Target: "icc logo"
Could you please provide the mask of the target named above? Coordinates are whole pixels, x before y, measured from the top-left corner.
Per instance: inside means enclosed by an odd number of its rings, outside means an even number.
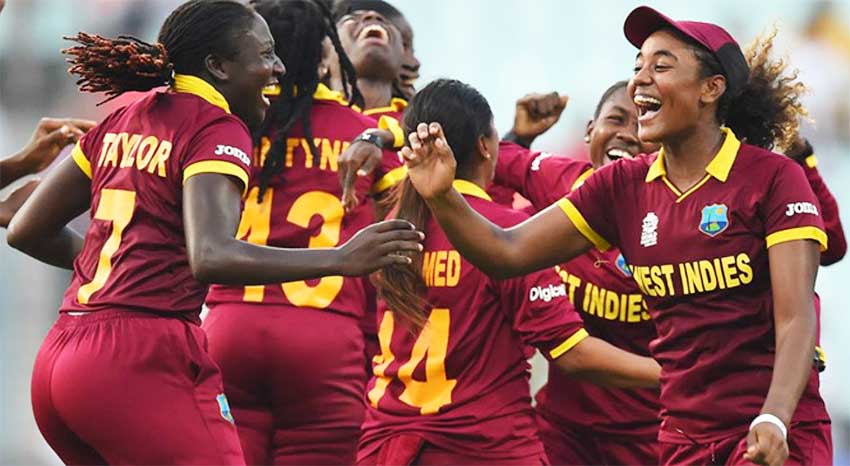
[[[701,218],[699,226],[699,230],[710,237],[714,237],[725,230],[729,226],[728,209],[725,204],[713,204],[703,207],[701,214]]]

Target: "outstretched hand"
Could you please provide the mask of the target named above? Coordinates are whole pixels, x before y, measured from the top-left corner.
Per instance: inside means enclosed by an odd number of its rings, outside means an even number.
[[[406,265],[411,263],[411,258],[401,253],[422,251],[421,242],[424,238],[424,234],[416,230],[410,222],[403,220],[395,219],[376,223],[362,229],[340,247],[342,268],[342,274],[348,276],[357,276],[366,275],[389,265],[398,264]]]
[[[456,169],[456,162],[453,152],[446,139],[440,124],[436,122],[427,123],[419,123],[415,132],[409,134],[410,147],[404,147],[400,152],[408,167],[408,176],[415,189],[426,201],[445,195],[451,189]]]

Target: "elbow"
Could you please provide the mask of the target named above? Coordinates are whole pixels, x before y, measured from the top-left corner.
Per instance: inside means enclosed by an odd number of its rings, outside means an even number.
[[[31,255],[31,251],[33,250],[35,241],[34,242],[35,235],[30,234],[25,227],[13,219],[9,225],[7,231],[6,239],[9,246],[22,252]]]
[[[188,259],[191,271],[195,279],[203,284],[207,284],[222,283],[221,271],[225,269],[222,265],[223,258],[222,248],[218,246],[210,244],[203,244],[188,248]]]

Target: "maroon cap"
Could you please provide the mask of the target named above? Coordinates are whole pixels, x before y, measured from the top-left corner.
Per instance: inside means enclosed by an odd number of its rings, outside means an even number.
[[[676,21],[647,6],[642,6],[633,10],[626,19],[624,25],[625,35],[629,42],[639,48],[651,34],[663,28],[670,28],[676,30],[700,44],[713,54],[720,64],[727,79],[727,87],[733,95],[737,94],[747,83],[749,76],[749,68],[739,45],[726,30],[715,24],[691,21]]]

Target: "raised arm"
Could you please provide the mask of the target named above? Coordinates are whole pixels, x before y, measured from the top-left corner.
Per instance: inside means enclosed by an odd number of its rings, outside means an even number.
[[[45,263],[67,269],[72,269],[74,260],[82,248],[83,236],[67,227],[69,222],[86,211],[90,203],[90,180],[69,156],[50,172],[15,215],[8,228],[7,241],[9,245]]]
[[[241,186],[226,175],[209,173],[193,176],[186,181],[184,193],[184,221],[189,262],[196,279],[208,283],[251,285],[303,280],[332,275],[361,276],[394,263],[409,263],[410,258],[394,254],[399,251],[421,251],[419,242],[423,236],[406,221],[396,220],[378,223],[363,229],[342,246],[327,248],[303,249],[277,248],[257,245],[235,239],[240,217]]]
[[[410,147],[405,147],[401,152],[407,163],[409,176],[414,187],[427,202],[431,210],[452,243],[469,261],[489,275],[500,278],[516,276],[535,270],[565,262],[589,249],[592,245],[578,230],[558,206],[549,207],[530,219],[512,228],[504,229],[495,225],[469,207],[461,195],[451,187],[455,175],[456,161],[438,123],[423,124],[409,136]]]
[[[588,336],[580,341],[571,349],[554,360],[557,367],[572,377],[584,379],[603,386],[627,388],[652,387],[658,386],[661,368],[659,364],[651,358],[637,355],[618,348],[598,338]]]

